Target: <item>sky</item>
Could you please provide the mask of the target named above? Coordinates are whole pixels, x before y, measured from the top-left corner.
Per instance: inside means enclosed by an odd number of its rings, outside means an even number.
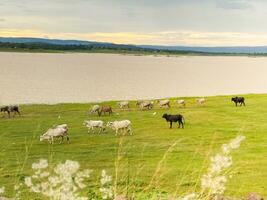
[[[95,41],[130,44],[166,45],[201,46],[250,46],[267,45],[267,0],[0,0],[0,37],[39,37],[43,38],[72,39]]]

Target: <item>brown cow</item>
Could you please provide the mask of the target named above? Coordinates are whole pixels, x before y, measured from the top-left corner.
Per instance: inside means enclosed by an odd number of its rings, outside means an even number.
[[[112,114],[112,110],[111,106],[102,106],[98,112],[98,115],[101,116],[102,114],[103,112],[103,114],[108,113],[110,114],[108,115]]]

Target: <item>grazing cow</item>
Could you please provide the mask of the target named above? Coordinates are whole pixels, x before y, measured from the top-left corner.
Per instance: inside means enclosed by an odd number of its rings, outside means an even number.
[[[240,104],[241,107],[242,105],[245,106],[245,98],[243,97],[233,97],[232,96],[231,101],[233,101],[237,107],[238,104]]]
[[[164,107],[165,106],[169,108],[170,108],[170,100],[160,100],[156,101],[159,103],[160,108]]]
[[[179,127],[178,127],[179,129],[181,124],[183,129],[184,127],[185,121],[183,116],[179,114],[175,115],[171,115],[164,113],[166,114],[163,114],[162,118],[166,119],[166,121],[170,123],[170,129],[172,128],[172,124],[173,122],[177,122],[179,123]]]
[[[196,103],[199,105],[201,105],[205,103],[206,102],[205,98],[199,98],[201,99],[196,99]]]
[[[136,105],[139,106],[140,109],[144,110],[145,109],[149,110],[153,108],[153,102],[151,101],[137,101]]]
[[[67,124],[61,124],[59,125],[54,125],[53,128],[62,128],[68,130],[68,128]]]
[[[90,114],[98,113],[100,109],[100,106],[98,105],[93,105],[91,109],[89,111]]]
[[[53,144],[54,142],[54,138],[60,138],[61,136],[61,140],[60,145],[63,141],[65,136],[66,137],[69,144],[68,129],[66,124],[61,124],[63,125],[57,125],[52,128],[48,129],[44,134],[40,136],[40,141],[47,140],[48,140],[50,144]]]
[[[108,115],[112,114],[112,108],[109,106],[102,106],[98,112],[98,115],[101,116],[102,114],[103,112],[103,114],[108,113],[110,114]]]
[[[126,108],[130,109],[129,108],[129,102],[127,101],[121,101],[123,102],[118,102],[118,104],[121,109]]]
[[[17,112],[20,116],[20,114],[18,106],[4,106],[0,108],[1,112],[7,113],[10,119],[10,113],[12,113],[13,111],[14,115],[13,115],[14,117]]]
[[[109,122],[107,123],[107,127],[109,127],[114,130],[115,130],[116,134],[117,135],[119,131],[125,131],[123,132],[127,131],[126,132],[131,134],[129,135],[132,135],[131,124],[132,123],[128,120],[121,120],[123,121],[119,121]]]
[[[103,121],[99,120],[96,121],[92,120],[86,120],[85,122],[84,120],[84,125],[88,128],[88,132],[89,134],[90,130],[94,131],[94,128],[99,128],[99,133],[105,130],[104,123]]]
[[[141,103],[145,102],[141,100],[138,100],[136,103],[136,107],[140,107]]]
[[[185,107],[186,103],[185,105],[185,100],[182,99],[174,101],[179,105],[181,105]]]

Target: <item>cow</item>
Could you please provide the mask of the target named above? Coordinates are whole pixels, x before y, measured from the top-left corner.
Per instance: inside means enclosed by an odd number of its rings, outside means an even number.
[[[162,118],[163,118],[168,122],[170,123],[170,129],[172,128],[172,124],[173,122],[177,122],[179,123],[179,127],[178,127],[179,129],[181,124],[183,129],[184,127],[185,121],[183,116],[179,114],[175,115],[170,115],[166,113],[164,114],[163,114]]]
[[[157,101],[159,104],[160,108],[165,107],[171,108],[170,107],[170,100],[159,100]]]
[[[120,120],[122,121],[117,121],[109,122],[107,123],[107,127],[109,127],[114,130],[115,130],[116,134],[117,136],[119,132],[120,131],[124,131],[125,133],[125,131],[131,135],[132,135],[131,124],[132,123],[128,120]]]
[[[233,101],[237,107],[238,104],[240,104],[241,107],[242,105],[245,106],[245,98],[243,97],[239,97],[235,96],[237,97],[233,97],[232,96],[231,101]]]
[[[123,102],[118,102],[118,104],[119,108],[123,109],[124,108],[128,108],[129,110],[129,102],[127,101],[121,101]]]
[[[4,106],[0,108],[1,112],[7,113],[10,119],[10,113],[14,112],[12,113],[14,113],[13,118],[17,112],[18,115],[19,113],[19,117],[21,115],[19,111],[19,107],[17,106]]]
[[[84,120],[84,125],[88,128],[88,132],[89,134],[90,130],[94,131],[94,128],[99,128],[99,133],[105,130],[104,123],[102,120],[86,120],[85,122]]]
[[[186,103],[185,105],[185,100],[181,99],[179,100],[174,101],[177,103],[175,104],[181,105],[185,107]]]
[[[140,109],[145,110],[143,109],[151,110],[153,107],[153,102],[151,101],[137,101],[136,105],[139,106]]]
[[[65,136],[66,137],[69,144],[68,129],[66,125],[67,124],[62,124],[64,125],[57,125],[52,128],[49,128],[45,133],[40,136],[40,141],[47,140],[48,140],[50,144],[53,144],[54,142],[54,138],[60,138],[61,136],[61,140],[60,145],[63,141]]]
[[[196,99],[196,103],[199,105],[201,105],[205,103],[206,102],[205,98],[199,98],[201,99]]]
[[[100,109],[100,106],[98,105],[93,105],[89,111],[89,115],[90,114],[98,113]]]
[[[110,116],[113,112],[111,106],[102,106],[98,112],[98,115],[101,116],[102,114],[103,112],[103,114],[108,113],[109,113]]]

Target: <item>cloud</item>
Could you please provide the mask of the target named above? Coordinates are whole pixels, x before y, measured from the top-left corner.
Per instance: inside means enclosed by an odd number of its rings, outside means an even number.
[[[217,7],[225,9],[228,9],[241,10],[253,8],[252,4],[251,4],[246,0],[217,0],[216,3]]]
[[[1,18],[0,17],[0,22],[5,22],[6,20],[7,19]]]

